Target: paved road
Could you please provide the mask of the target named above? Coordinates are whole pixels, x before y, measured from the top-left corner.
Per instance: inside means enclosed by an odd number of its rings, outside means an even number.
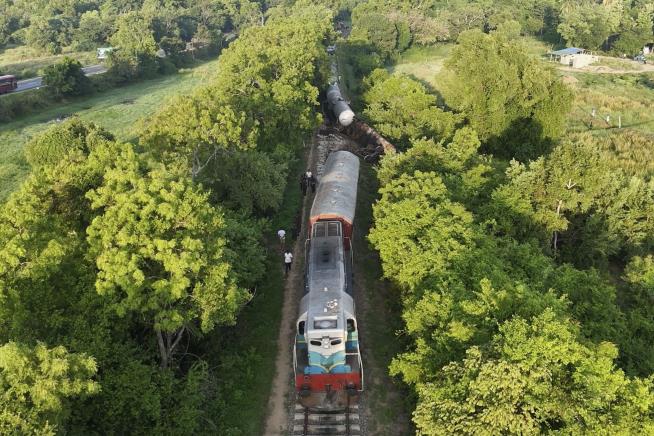
[[[15,92],[19,92],[40,87],[42,84],[42,77],[37,77],[35,78],[27,79],[18,81],[18,86]],[[106,67],[102,65],[95,65],[82,68],[87,77],[88,76],[103,73],[107,71]]]

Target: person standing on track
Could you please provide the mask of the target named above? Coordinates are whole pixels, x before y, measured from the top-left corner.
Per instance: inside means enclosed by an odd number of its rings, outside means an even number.
[[[305,192],[307,191],[310,185],[313,176],[312,172],[308,169],[305,173],[304,177],[305,183],[305,189],[304,187]]]
[[[287,250],[284,254],[285,273],[285,277],[289,275],[288,274],[291,269],[293,255],[290,250]]]

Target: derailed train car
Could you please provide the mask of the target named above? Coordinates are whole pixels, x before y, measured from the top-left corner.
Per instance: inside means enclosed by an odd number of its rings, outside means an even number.
[[[327,99],[329,107],[340,124],[345,127],[351,125],[354,120],[355,115],[348,104],[342,96],[338,83],[332,83],[327,90]]]
[[[361,358],[352,282],[352,250],[351,245],[359,169],[359,160],[354,154],[343,151],[330,153],[312,206],[309,225],[309,238],[306,242],[305,288],[296,325],[296,336],[294,350],[294,366],[296,391],[302,405],[313,410],[342,410],[357,401],[359,393],[363,390],[363,368]]]
[[[329,110],[330,110],[339,124],[345,127],[349,126],[354,122],[355,115],[347,101],[343,98],[339,83],[338,65],[334,55],[337,46],[330,46],[327,50],[332,58],[330,66],[331,70],[331,76],[329,79],[329,85],[326,92],[326,98]]]

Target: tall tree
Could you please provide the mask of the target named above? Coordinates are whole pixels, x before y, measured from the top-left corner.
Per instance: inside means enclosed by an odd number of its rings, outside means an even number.
[[[97,292],[108,297],[118,314],[123,315],[133,312],[146,316],[156,334],[162,368],[170,367],[172,357],[184,334],[198,324],[201,332],[208,332],[219,324],[232,324],[235,320],[236,314],[247,297],[247,292],[237,287],[226,257],[225,223],[222,214],[207,203],[208,194],[197,187],[179,167],[156,165],[149,169],[131,149],[126,148],[114,168],[107,171],[102,187],[88,193],[93,209],[102,209],[102,214],[95,218],[87,230],[91,254],[95,259],[99,270],[96,286]]]
[[[411,140],[420,139],[425,137],[437,140],[447,140],[453,135],[456,124],[461,118],[450,112],[446,112],[436,106],[436,98],[428,92],[422,84],[408,77],[395,75],[391,76],[384,70],[375,70],[366,80],[368,88],[363,97],[367,104],[363,114],[372,121],[380,133],[396,145],[404,148],[408,147]]]
[[[49,66],[44,69],[42,84],[47,87],[47,92],[56,98],[68,96],[79,96],[89,93],[93,90],[90,80],[85,74],[79,61],[66,56],[58,63]]]
[[[557,319],[551,311],[547,311],[531,320],[518,318],[501,325],[499,333],[486,348],[470,348],[464,361],[450,364],[426,383],[419,386],[420,405],[416,411],[415,420],[421,435],[451,434],[540,434],[550,432],[562,432],[570,434],[606,433],[615,434],[649,433],[654,430],[654,422],[651,417],[654,400],[652,380],[631,380],[613,366],[618,351],[610,344],[588,345],[578,341],[576,328],[567,321]]]
[[[553,69],[528,54],[525,45],[516,38],[518,33],[514,23],[508,22],[489,34],[476,30],[463,33],[446,61],[445,87],[443,91],[447,104],[464,114],[483,142],[488,143],[492,151],[505,157],[531,158],[541,154],[549,140],[556,138],[563,132],[566,116],[572,102],[570,90],[563,84]]]
[[[140,76],[150,76],[155,73],[157,69],[156,55],[157,47],[152,31],[142,15],[136,12],[129,12],[119,17],[116,22],[116,32],[111,36],[110,41],[115,50],[110,53],[108,65],[110,70],[117,76],[127,80]]]

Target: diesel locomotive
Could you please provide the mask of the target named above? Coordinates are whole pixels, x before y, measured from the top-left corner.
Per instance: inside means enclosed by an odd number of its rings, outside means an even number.
[[[353,294],[352,271],[352,235],[356,203],[359,168],[359,158],[348,151],[335,151],[328,156],[311,210],[306,245],[305,284],[296,325],[296,332],[294,348],[294,367],[296,391],[300,403],[310,410],[341,410],[356,402],[363,389],[363,370]]]

